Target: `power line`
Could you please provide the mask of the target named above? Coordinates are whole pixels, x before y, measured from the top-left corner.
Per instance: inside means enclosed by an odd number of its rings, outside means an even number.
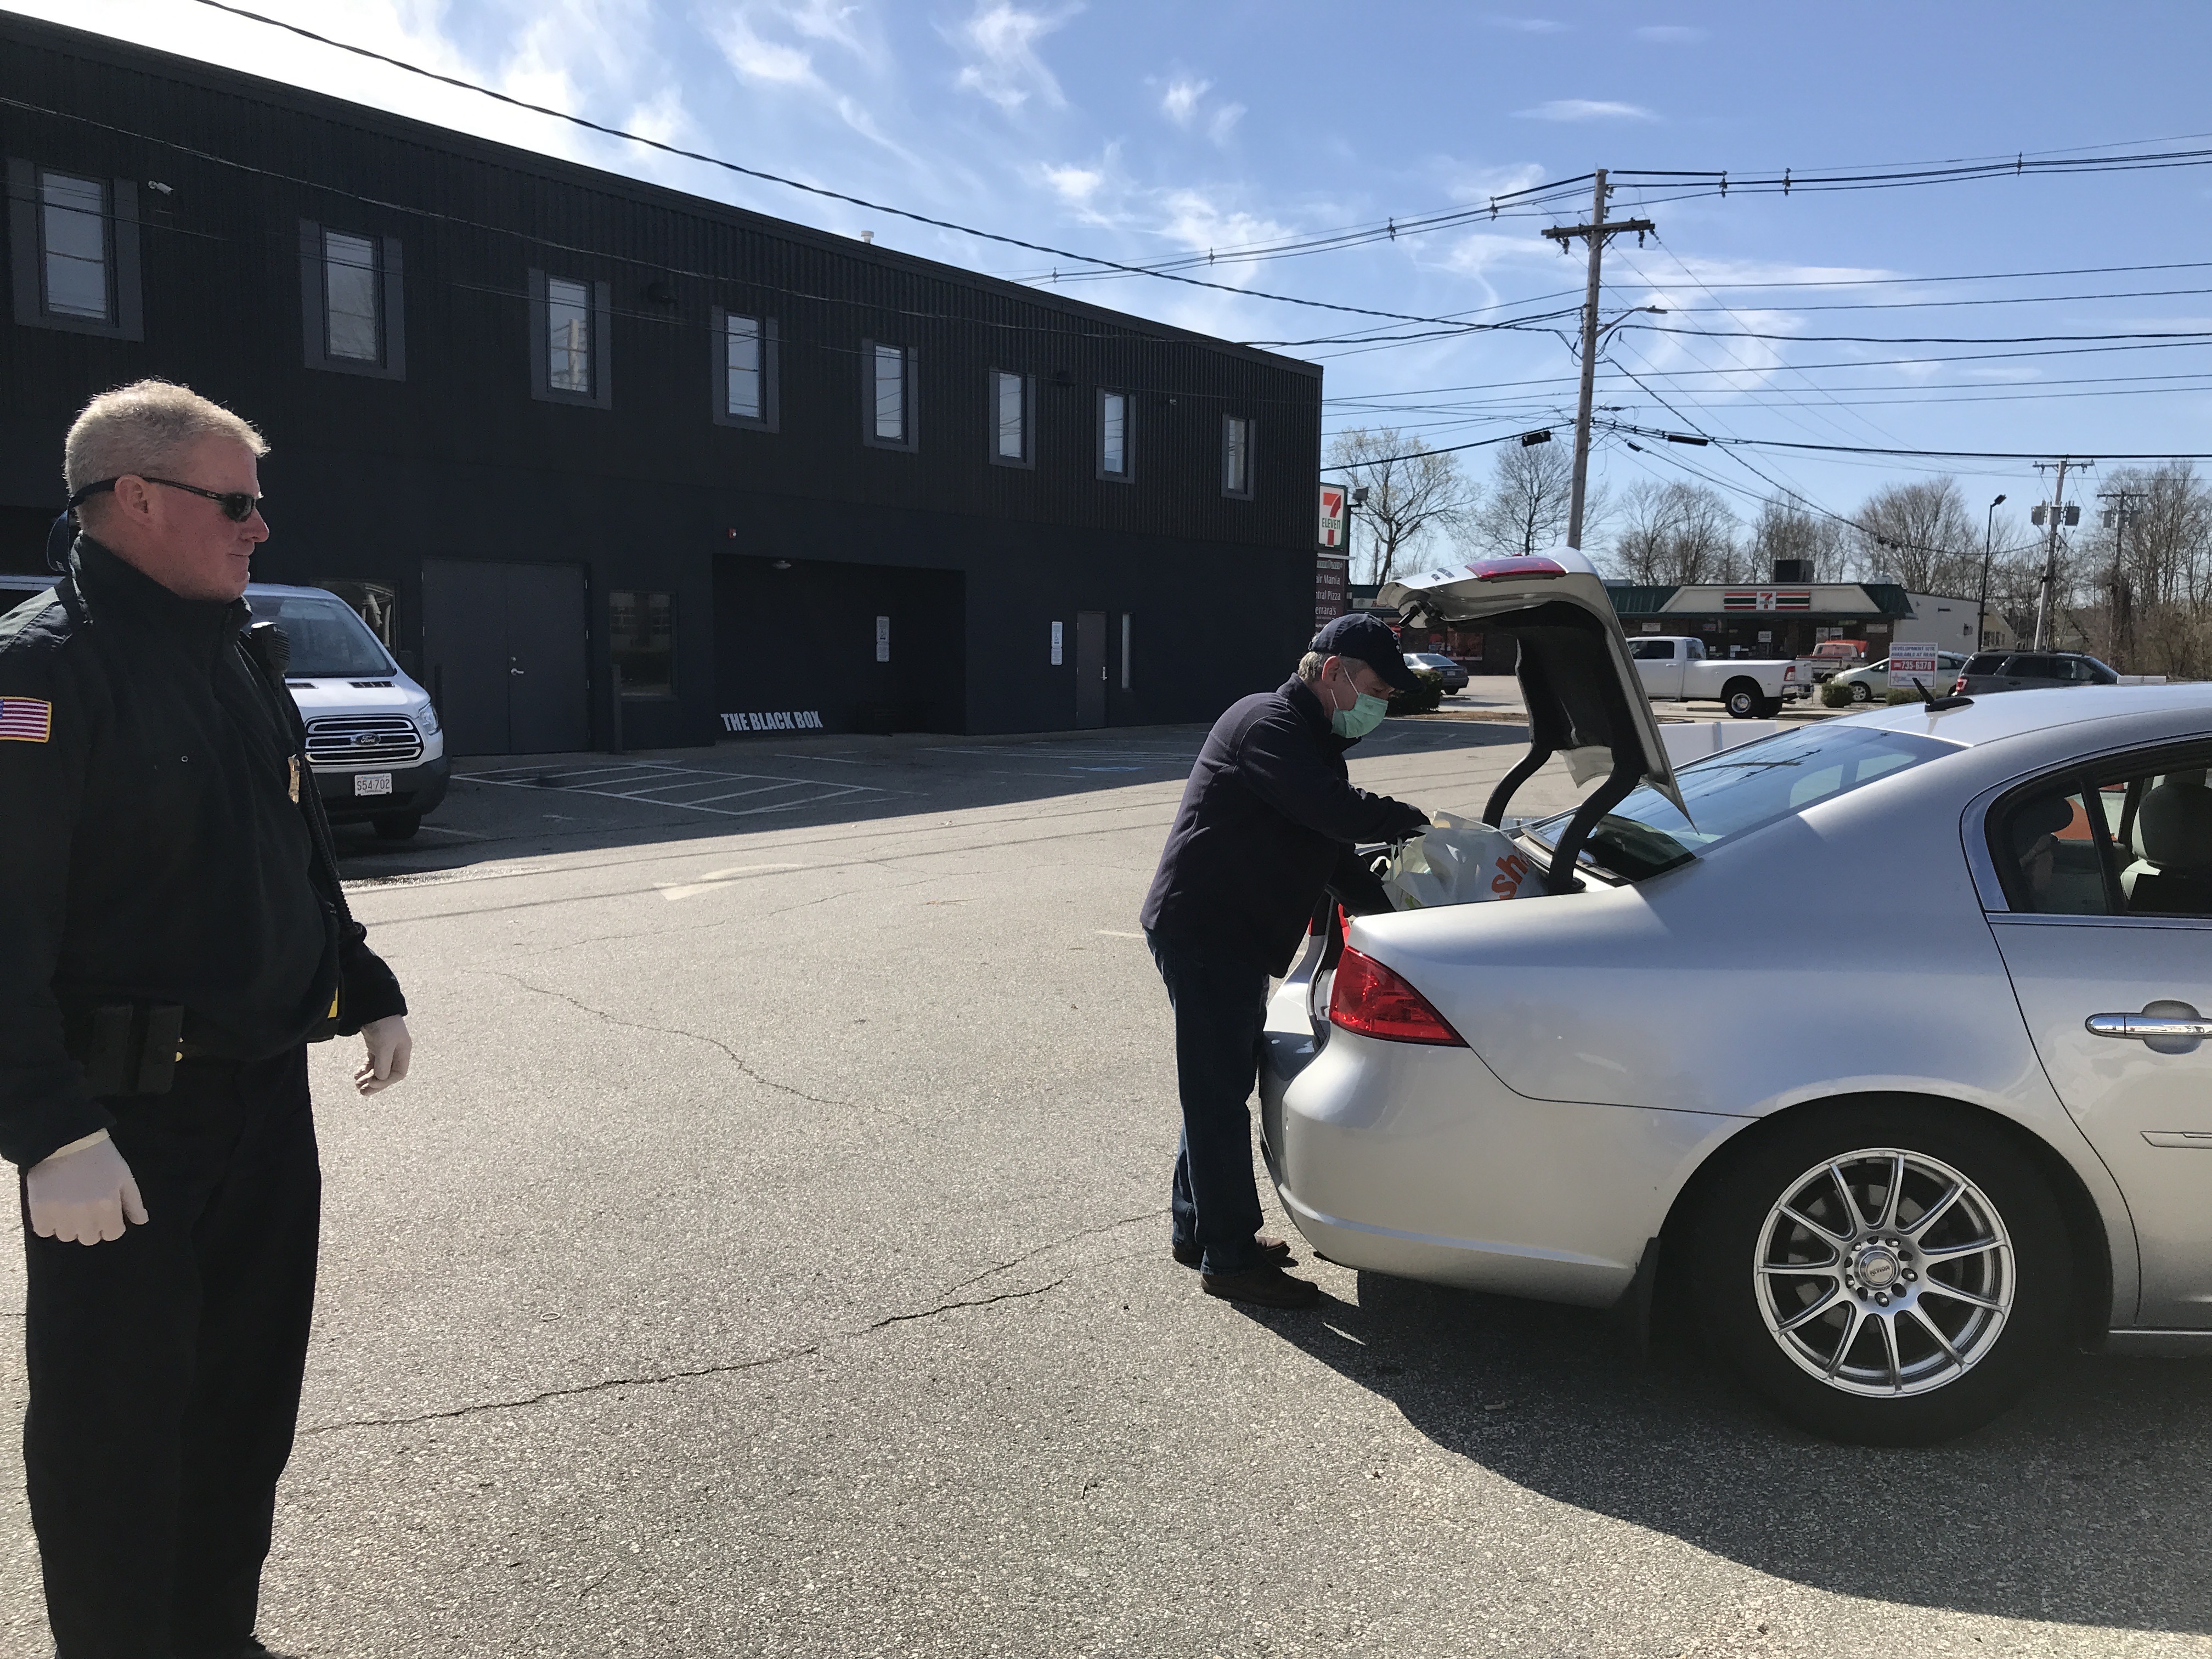
[[[1287,295],[1205,280],[1066,250],[876,202],[684,148],[510,95],[490,88],[324,35],[292,23],[217,0],[191,0],[200,4],[513,106],[566,122],[590,131],[741,175],[940,228],[1061,258],[1069,258],[1129,275],[1142,276],[1271,301],[1395,320],[1433,324],[1447,319]],[[1478,331],[1487,325],[1465,325],[1462,331]]]
[[[1714,447],[1742,447],[1795,449],[1832,453],[2030,462],[2051,459],[2051,452],[1992,452],[1861,446],[1829,445],[1776,439],[1718,436],[1700,433]],[[2125,461],[2212,460],[2212,453],[2124,453],[2084,449],[2069,453],[2095,455],[2100,460]],[[1607,428],[1635,436],[1665,439],[1666,431],[1620,422],[1608,422]],[[1689,418],[1647,386],[1654,398],[1687,423]]]

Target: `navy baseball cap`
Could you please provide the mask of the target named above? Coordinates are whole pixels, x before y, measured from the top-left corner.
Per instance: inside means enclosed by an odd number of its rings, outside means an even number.
[[[1349,658],[1368,665],[1396,690],[1410,690],[1418,683],[1413,672],[1406,664],[1400,643],[1386,623],[1369,614],[1353,612],[1331,620],[1314,636],[1309,649],[1326,654]]]

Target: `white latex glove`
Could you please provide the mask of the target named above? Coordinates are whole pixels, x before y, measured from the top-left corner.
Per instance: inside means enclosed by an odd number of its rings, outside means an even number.
[[[365,1057],[353,1076],[357,1091],[366,1097],[404,1079],[408,1073],[413,1045],[403,1016],[392,1016],[365,1024],[361,1032],[365,1046]]]
[[[122,1237],[127,1221],[144,1225],[149,1218],[137,1185],[126,1162],[105,1130],[57,1151],[28,1171],[25,1182],[32,1227],[36,1235],[88,1245]]]

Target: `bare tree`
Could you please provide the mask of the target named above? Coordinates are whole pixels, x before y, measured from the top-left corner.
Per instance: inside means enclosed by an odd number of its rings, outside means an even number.
[[[1956,479],[1949,476],[1881,486],[1869,498],[1857,513],[1856,554],[1866,574],[1888,576],[1912,592],[1972,593],[1978,582],[1984,526],[1974,524]]]
[[[1388,428],[1376,431],[1355,428],[1339,433],[1330,447],[1329,461],[1353,489],[1365,489],[1365,499],[1355,514],[1354,563],[1364,542],[1369,579],[1380,586],[1405,571],[1412,548],[1431,531],[1455,529],[1467,511],[1467,489],[1455,455],[1432,453],[1421,440]]]
[[[1610,562],[1622,576],[1642,585],[1685,585],[1738,580],[1742,556],[1736,544],[1737,520],[1720,494],[1708,486],[1677,481],[1665,483],[1646,480],[1630,489],[1621,511],[1621,527],[1613,538]]]
[[[1498,451],[1490,491],[1468,519],[1468,538],[1479,550],[1501,556],[1528,556],[1553,548],[1564,542],[1570,519],[1572,471],[1571,451],[1557,443],[1532,446],[1510,445]],[[1584,544],[1594,539],[1592,532],[1604,513],[1604,495],[1598,490],[1585,499]]]
[[[1745,551],[1746,575],[1753,580],[1771,580],[1777,561],[1796,560],[1808,562],[1814,580],[1833,580],[1842,576],[1845,562],[1847,527],[1836,519],[1813,511],[1791,498],[1777,495],[1763,502]]]

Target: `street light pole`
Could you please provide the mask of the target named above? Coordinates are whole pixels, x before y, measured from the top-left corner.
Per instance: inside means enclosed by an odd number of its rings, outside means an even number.
[[[1992,553],[1993,518],[1995,508],[2008,498],[2001,493],[1990,505],[1985,520],[1985,542],[1978,601],[1975,649],[1978,653],[1986,646],[1986,604]]]

